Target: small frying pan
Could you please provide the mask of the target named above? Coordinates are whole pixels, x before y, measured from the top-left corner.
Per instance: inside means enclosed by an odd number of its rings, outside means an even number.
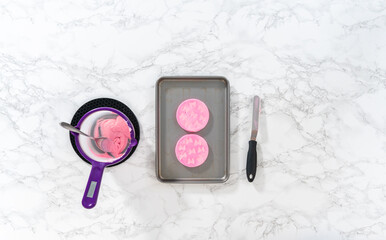
[[[96,205],[102,178],[104,168],[114,166],[123,162],[131,156],[135,150],[139,142],[139,125],[136,117],[130,109],[125,105],[117,100],[106,98],[101,98],[99,99],[95,99],[84,104],[75,114],[71,122],[72,125],[84,132],[94,137],[101,137],[94,134],[98,132],[95,128],[95,124],[98,119],[105,118],[112,118],[120,116],[125,120],[128,126],[132,130],[130,134],[131,139],[124,150],[119,154],[121,155],[115,157],[110,153],[101,151],[92,140],[77,133],[70,132],[70,140],[75,151],[81,159],[92,165],[92,168],[90,174],[82,200],[82,205],[86,208],[92,208]]]

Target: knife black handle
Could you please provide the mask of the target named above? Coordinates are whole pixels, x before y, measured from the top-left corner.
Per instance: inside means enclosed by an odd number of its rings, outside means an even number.
[[[249,143],[249,148],[247,158],[246,172],[247,178],[249,182],[253,182],[254,178],[255,178],[257,163],[257,153],[256,148],[257,142],[253,140],[250,140]]]

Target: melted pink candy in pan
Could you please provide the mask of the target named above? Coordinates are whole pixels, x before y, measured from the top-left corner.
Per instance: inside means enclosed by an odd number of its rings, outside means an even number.
[[[106,137],[107,139],[102,141],[101,147],[107,152],[109,152],[116,158],[122,156],[127,146],[128,142],[131,138],[130,134],[131,130],[127,123],[121,116],[117,115],[116,119],[98,119],[96,125],[94,129],[94,136],[99,137]],[[106,153],[98,155],[101,157],[112,158],[109,154]],[[102,133],[99,136],[99,130]]]
[[[182,102],[179,106],[176,113],[177,123],[185,130],[191,132],[197,132],[203,129],[207,125],[209,118],[209,111],[205,103],[197,99],[188,99]]]
[[[195,167],[199,166],[205,162],[208,156],[209,148],[208,150],[208,145],[204,138],[198,135],[194,134],[188,134],[181,137],[176,144],[175,151],[177,159],[184,165],[188,167]]]

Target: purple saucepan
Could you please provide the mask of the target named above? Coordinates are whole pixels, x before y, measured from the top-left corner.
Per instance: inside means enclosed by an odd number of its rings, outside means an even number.
[[[94,159],[83,149],[80,143],[79,134],[71,132],[74,135],[76,147],[79,152],[86,160],[90,162],[92,166],[82,201],[83,206],[88,209],[92,208],[96,205],[100,187],[103,173],[105,167],[116,164],[128,158],[130,152],[135,145],[136,147],[137,141],[135,138],[135,131],[133,126],[131,122],[127,116],[121,112],[113,108],[107,107],[100,107],[92,110],[83,115],[75,127],[81,129],[82,124],[85,120],[90,115],[99,111],[109,111],[118,115],[122,117],[126,121],[128,125],[132,130],[130,134],[131,136],[131,140],[122,156],[117,159],[112,159],[112,161],[102,161]]]

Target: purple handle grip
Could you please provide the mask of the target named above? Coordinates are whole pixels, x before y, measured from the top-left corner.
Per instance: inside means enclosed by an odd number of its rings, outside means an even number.
[[[83,207],[87,208],[88,209],[92,208],[96,205],[100,187],[103,173],[104,169],[106,165],[103,163],[96,162],[92,162],[92,168],[90,174],[85,191],[83,196],[82,203]]]

